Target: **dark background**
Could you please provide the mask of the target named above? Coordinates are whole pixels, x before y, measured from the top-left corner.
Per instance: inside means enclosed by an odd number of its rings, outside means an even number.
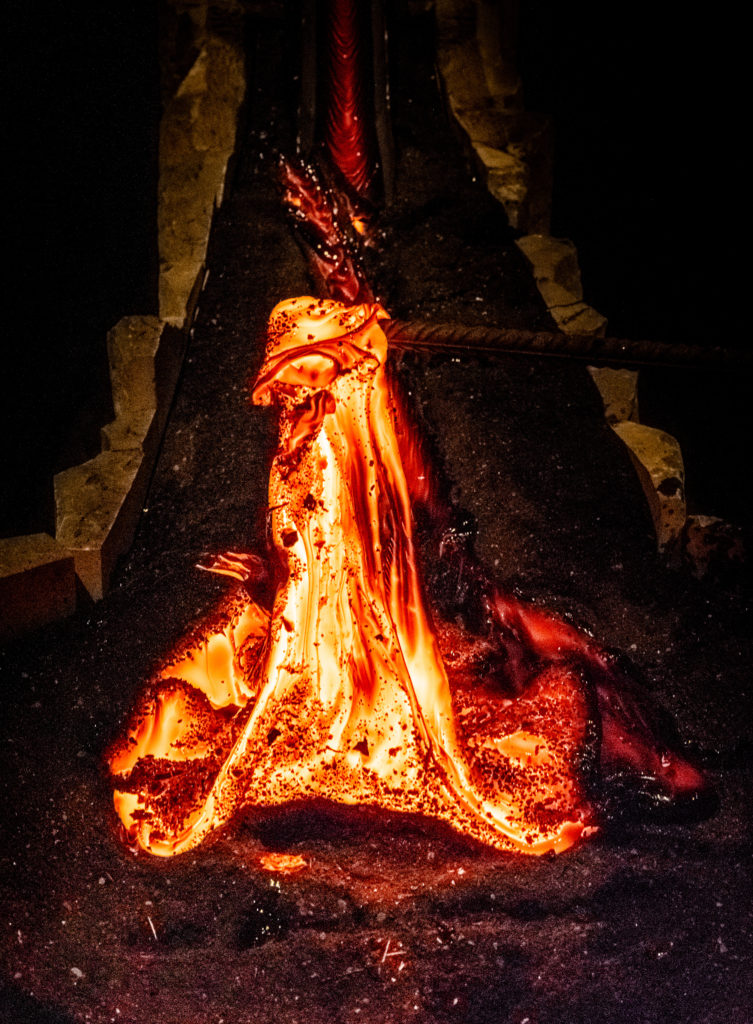
[[[742,141],[743,45],[739,26],[724,11],[702,14],[675,6],[639,2],[628,5],[521,0],[518,51],[526,108],[550,114],[554,132],[554,177],[551,234],[571,238],[577,246],[585,300],[608,318],[608,335],[745,349],[747,312],[743,230],[749,214]],[[679,440],[685,465],[689,512],[720,516],[744,527],[749,521],[748,490],[738,468],[747,461],[748,406],[751,387],[750,372],[676,368],[641,370],[638,389],[641,422],[665,430]]]

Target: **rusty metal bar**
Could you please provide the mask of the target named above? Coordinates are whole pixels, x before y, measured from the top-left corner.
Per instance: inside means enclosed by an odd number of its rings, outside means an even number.
[[[706,367],[719,369],[753,367],[753,353],[747,350],[684,344],[567,334],[556,332],[538,332],[515,329],[391,319],[380,322],[393,347],[430,352],[440,351],[556,357],[627,366],[636,365]]]

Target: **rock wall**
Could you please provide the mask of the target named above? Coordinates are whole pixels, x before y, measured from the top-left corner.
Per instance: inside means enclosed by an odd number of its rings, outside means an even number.
[[[55,538],[42,534],[5,539],[0,545],[0,638],[10,637],[73,612],[83,594],[96,601],[104,595],[118,557],[129,548],[139,519],[206,272],[206,255],[214,213],[222,202],[235,148],[236,132],[245,93],[242,6],[232,0],[186,2],[171,0],[163,6],[161,41],[163,112],[160,126],[158,214],[159,254],[159,313],[154,316],[125,316],[108,332],[107,345],[115,420],[103,427],[101,451],[95,457],[58,474],[54,480]]]

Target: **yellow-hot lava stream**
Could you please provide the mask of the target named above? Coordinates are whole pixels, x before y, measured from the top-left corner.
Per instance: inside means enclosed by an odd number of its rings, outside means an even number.
[[[269,499],[273,540],[288,569],[269,614],[248,598],[242,588],[230,595],[210,623],[193,631],[156,674],[124,736],[109,752],[110,770],[116,778],[115,807],[131,839],[155,855],[173,855],[194,847],[243,807],[268,807],[316,797],[432,816],[481,841],[503,849],[534,853],[565,850],[588,829],[589,814],[579,771],[584,744],[585,700],[578,671],[562,665],[541,670],[522,696],[513,700],[451,684],[425,604],[417,568],[408,485],[401,459],[386,371],[387,342],[378,322],[388,314],[373,302],[349,307],[330,300],[299,298],[280,303],[271,314],[266,357],[253,391],[254,402],[280,408],[280,438],[270,474]],[[242,575],[243,565],[230,558],[217,571]]]

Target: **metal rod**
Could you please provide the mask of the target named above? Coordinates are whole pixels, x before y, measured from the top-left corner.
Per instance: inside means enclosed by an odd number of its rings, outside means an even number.
[[[395,170],[394,143],[391,124],[387,36],[387,27],[383,0],[372,0],[371,13],[374,94],[374,115],[377,140],[381,163],[383,192],[385,204],[389,207],[394,201]]]
[[[691,367],[740,368],[753,366],[753,352],[743,350],[695,345],[565,334],[557,332],[538,332],[505,328],[387,319],[380,323],[393,347],[429,352],[444,351],[541,356],[582,359],[594,363],[606,363],[622,365],[685,366]]]

